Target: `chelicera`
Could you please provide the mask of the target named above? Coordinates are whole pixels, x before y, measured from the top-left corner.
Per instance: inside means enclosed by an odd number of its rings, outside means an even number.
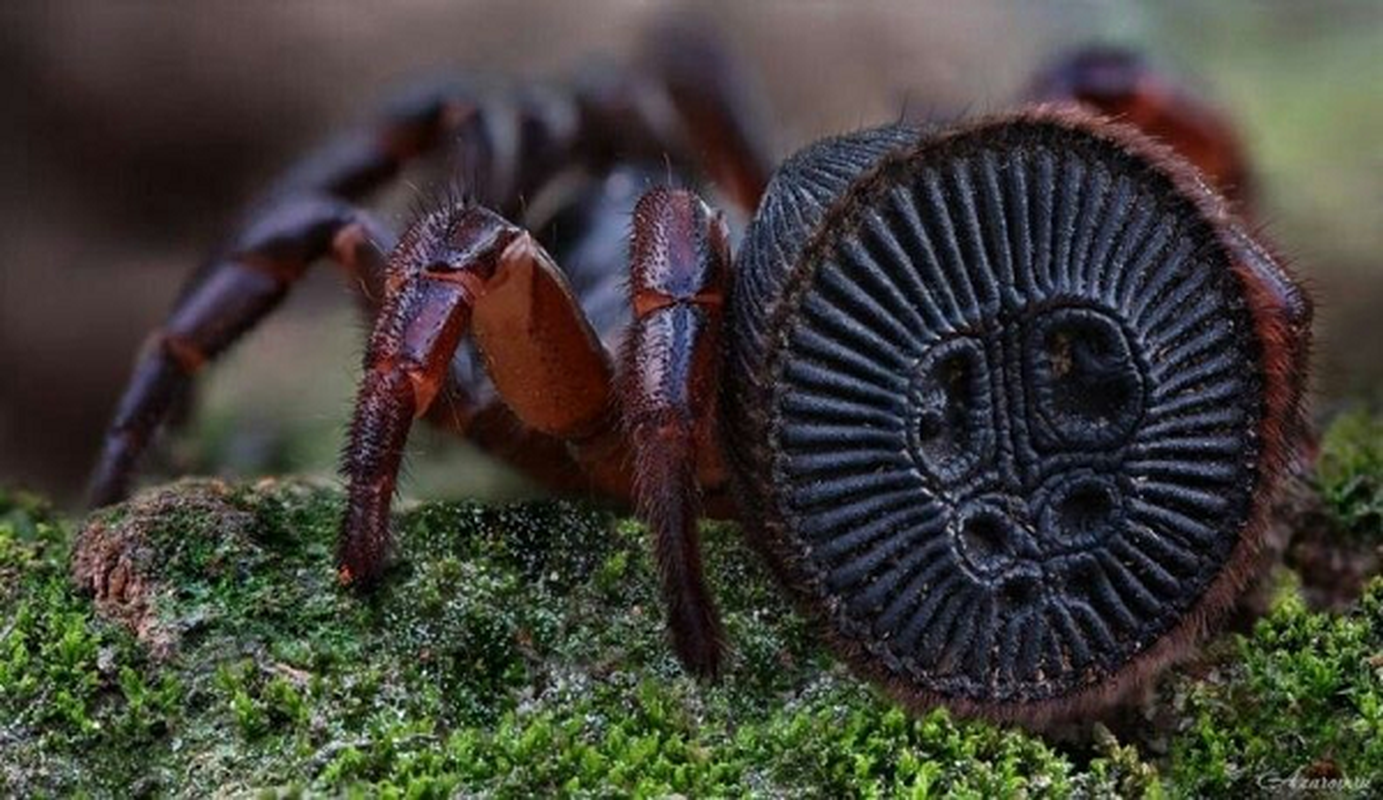
[[[1301,287],[1233,211],[1247,204],[1244,162],[1223,118],[1124,54],[1089,51],[1043,72],[1020,110],[953,125],[890,124],[813,143],[771,172],[727,61],[703,40],[677,40],[651,70],[603,74],[562,92],[533,90],[493,97],[452,89],[417,96],[306,160],[273,189],[191,283],[139,359],[92,481],[97,505],[122,498],[140,454],[194,374],[276,306],[313,261],[332,257],[354,278],[373,324],[343,463],[349,495],[338,548],[340,581],[364,589],[381,579],[389,549],[389,511],[407,435],[419,416],[473,439],[561,491],[584,490],[631,503],[652,533],[674,650],[689,671],[709,678],[722,669],[727,643],[702,571],[696,522],[703,516],[735,517],[839,656],[912,708],[933,705],[1034,723],[1107,707],[1187,648],[1232,602],[1255,571],[1271,499],[1299,441],[1311,306]],[[414,158],[443,149],[465,166],[467,199],[438,201],[396,237],[356,202]],[[703,178],[748,226],[741,237],[688,186]]]

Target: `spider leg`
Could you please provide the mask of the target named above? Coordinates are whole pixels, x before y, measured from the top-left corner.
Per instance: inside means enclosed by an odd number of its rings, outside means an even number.
[[[589,85],[574,92],[527,92],[487,99],[456,89],[428,90],[396,102],[378,119],[340,136],[290,170],[255,209],[231,246],[193,277],[161,331],[152,336],[119,403],[90,484],[89,502],[99,506],[124,498],[139,456],[189,386],[190,376],[208,360],[217,356],[277,305],[313,260],[332,253],[342,232],[356,225],[379,232],[345,201],[361,197],[395,175],[405,163],[450,141],[475,180],[468,189],[503,209],[517,210],[526,194],[564,166],[583,160],[598,164],[630,152],[671,153],[680,161],[691,158],[680,131],[685,121],[668,85],[625,70],[619,80],[601,87]],[[596,485],[620,494],[618,470],[609,468],[619,451],[607,441],[578,445],[588,451],[586,463],[597,468]],[[690,114],[697,118],[740,119],[718,88]],[[761,181],[733,177],[748,167],[718,168],[713,165],[745,159],[716,157],[710,166],[741,187],[730,191],[756,200]],[[357,273],[368,298],[382,295],[373,270]],[[747,131],[736,121],[718,126]],[[333,254],[348,261],[354,253],[342,251]]]
[[[1243,147],[1228,118],[1213,106],[1182,87],[1134,53],[1116,48],[1092,47],[1074,51],[1041,70],[1027,90],[1027,99],[1039,102],[1074,102],[1093,107],[1096,111],[1132,125],[1167,144],[1193,163],[1223,195],[1248,204],[1252,199],[1252,175]]]
[[[528,233],[481,206],[459,204],[434,211],[411,225],[388,262],[385,297],[364,357],[364,370],[342,468],[350,486],[339,546],[340,581],[366,587],[381,577],[390,540],[389,513],[405,444],[414,419],[428,412],[438,397],[454,354],[466,332],[474,336],[497,392],[516,417],[532,430],[567,442],[575,460],[596,476],[620,473],[625,458],[612,408],[610,357],[591,328],[560,271]]]
[[[368,287],[380,271],[392,236],[362,212],[343,201],[319,195],[303,195],[268,206],[247,226],[237,243],[185,292],[164,324],[146,342],[112,420],[87,492],[91,506],[105,505],[125,497],[137,459],[180,396],[186,391],[193,375],[281,302],[291,285],[298,280],[313,261],[328,255]]]
[[[393,238],[347,201],[367,193],[394,175],[405,162],[429,150],[476,118],[476,103],[450,93],[432,91],[401,99],[371,122],[337,137],[289,170],[261,202],[254,205],[236,235],[187,283],[162,329],[149,337],[117,407],[88,486],[88,504],[98,507],[125,498],[138,460],[154,434],[189,389],[191,376],[274,309],[311,263],[328,254],[347,267],[361,285],[367,298],[381,294],[376,279]]]
[[[150,337],[120,400],[88,487],[88,503],[98,507],[125,498],[139,457],[190,386],[190,377],[276,307],[313,261],[330,254],[351,269],[364,254],[359,247],[374,242],[367,260],[381,266],[393,240],[348,202],[380,186],[409,161],[454,139],[462,159],[481,165],[503,165],[480,176],[488,186],[501,185],[519,191],[568,158],[578,144],[573,121],[578,115],[573,98],[551,97],[520,104],[521,146],[514,159],[495,159],[496,149],[506,125],[469,93],[448,89],[430,89],[397,100],[377,118],[335,138],[287,172],[261,202],[253,206],[238,234],[189,281],[161,330]],[[368,304],[383,294],[378,268],[354,271]]]
[[[772,164],[756,112],[760,105],[753,93],[749,73],[715,32],[691,20],[672,19],[654,30],[648,39],[644,60],[650,65],[682,119],[693,149],[714,183],[746,213],[753,213],[772,173]]]
[[[651,531],[668,611],[668,625],[678,657],[693,672],[707,678],[718,674],[725,646],[721,621],[703,575],[698,529],[702,501],[697,469],[713,461],[717,451],[712,436],[724,299],[730,277],[730,257],[725,221],[691,192],[656,188],[645,194],[636,208],[631,248],[630,289],[635,318],[626,341],[617,382],[627,435],[634,455],[636,508]]]

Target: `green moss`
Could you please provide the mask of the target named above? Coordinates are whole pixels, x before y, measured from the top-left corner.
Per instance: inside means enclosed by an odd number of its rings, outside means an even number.
[[[181,686],[180,675],[151,669],[142,649],[125,630],[96,621],[89,603],[74,592],[67,578],[68,529],[46,505],[31,497],[0,494],[0,793],[20,795],[77,786],[96,792],[138,785],[155,761],[145,761],[147,750],[166,751],[165,741],[177,711]]]
[[[1211,679],[1192,683],[1183,679],[1184,715],[1173,753],[1173,770],[1179,786],[1188,792],[1240,795],[1263,787],[1263,780],[1298,775],[1362,779],[1383,776],[1383,579],[1375,579],[1353,612],[1343,615],[1311,613],[1291,585],[1281,591],[1271,613],[1257,623],[1250,636],[1237,636]]]
[[[1376,657],[1383,648],[1383,585],[1347,617],[1309,613],[1288,594],[1250,636],[1222,642],[1220,663],[1172,681],[1177,720],[1167,758],[1156,758],[1103,732],[1092,745],[1064,746],[1019,731],[952,719],[942,710],[912,719],[847,674],[818,648],[731,526],[707,526],[708,564],[735,648],[725,681],[709,688],[683,677],[662,637],[658,592],[641,527],[572,505],[545,502],[496,509],[469,503],[427,504],[402,512],[397,525],[399,559],[381,591],[363,599],[337,589],[331,558],[342,497],[333,489],[285,481],[230,487],[187,481],[97,517],[95,530],[127,547],[142,578],[141,635],[165,644],[157,661],[123,626],[103,621],[66,575],[70,530],[38,502],[0,497],[0,623],[0,720],[0,780],[0,794],[137,792],[198,796],[213,791],[442,797],[454,794],[729,795],[1039,797],[1238,793],[1263,769],[1290,770],[1328,758],[1347,776],[1383,770]],[[1291,726],[1297,739],[1279,746]]]
[[[1339,415],[1323,437],[1317,471],[1317,482],[1322,498],[1345,529],[1375,540],[1383,540],[1383,419],[1360,410]]]

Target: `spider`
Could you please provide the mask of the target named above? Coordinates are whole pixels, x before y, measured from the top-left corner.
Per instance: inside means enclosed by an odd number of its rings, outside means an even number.
[[[1271,499],[1301,440],[1311,303],[1289,272],[1234,211],[1250,205],[1245,160],[1225,118],[1130,54],[1092,48],[1042,71],[1015,111],[946,125],[899,122],[816,141],[772,170],[732,58],[708,37],[668,37],[648,65],[581,75],[566,89],[530,87],[498,96],[452,87],[413,95],[304,160],[271,190],[193,279],[138,359],[92,479],[94,505],[125,497],[137,459],[197,372],[272,311],[314,262],[328,257],[346,269],[373,323],[341,470],[348,484],[338,555],[340,583],[364,589],[379,583],[390,549],[390,508],[407,436],[420,416],[474,441],[561,491],[584,491],[630,503],[651,532],[674,652],[689,672],[712,679],[723,669],[727,642],[702,570],[697,520],[734,517],[836,654],[912,709],[944,704],[958,712],[1035,723],[1105,710],[1189,648],[1226,610],[1256,571]],[[439,149],[457,154],[467,195],[433,203],[397,237],[358,203],[407,163]],[[696,186],[728,202],[728,213],[711,209]]]

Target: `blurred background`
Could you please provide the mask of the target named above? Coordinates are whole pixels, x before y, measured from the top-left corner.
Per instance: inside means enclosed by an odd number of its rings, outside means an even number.
[[[671,5],[630,0],[549,2],[408,0],[389,3],[232,1],[190,3],[10,1],[0,5],[0,376],[0,485],[23,486],[74,502],[138,345],[165,313],[180,285],[245,201],[313,143],[364,115],[409,80],[448,73],[560,78],[591,57],[620,60],[636,48],[640,32]],[[1322,416],[1348,402],[1377,402],[1383,383],[1383,49],[1383,2],[1365,0],[1166,2],[761,1],[696,4],[754,72],[780,156],[821,135],[897,118],[903,107],[944,115],[1004,109],[1036,68],[1071,46],[1093,42],[1134,45],[1223,107],[1238,121],[1257,168],[1264,228],[1318,292],[1316,411]],[[336,271],[320,268],[294,292],[282,310],[204,376],[197,409],[182,432],[165,437],[147,468],[152,473],[332,473],[357,373],[362,328]],[[411,447],[410,495],[508,497],[526,491],[524,484],[448,440],[424,434]],[[380,201],[387,220],[403,225],[410,195],[427,177],[412,177]]]

